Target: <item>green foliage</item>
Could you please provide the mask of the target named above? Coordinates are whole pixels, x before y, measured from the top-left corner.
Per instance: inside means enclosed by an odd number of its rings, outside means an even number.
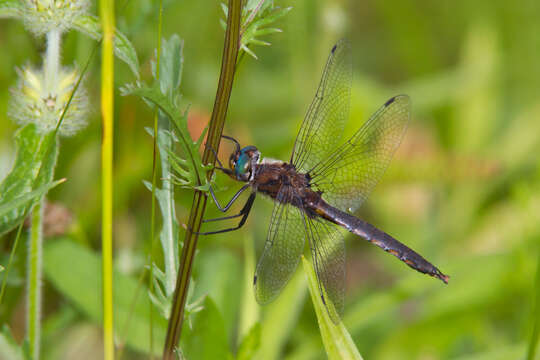
[[[274,6],[274,0],[247,0],[242,10],[242,16],[241,39],[240,50],[257,59],[256,54],[249,48],[256,45],[263,46],[270,46],[270,43],[259,39],[263,36],[282,32],[280,28],[269,27],[275,22],[286,15],[293,7],[282,8]],[[225,18],[228,14],[228,9],[226,3],[221,3]],[[221,26],[225,29],[226,25],[225,20],[221,20]]]
[[[135,49],[127,37],[117,30],[115,31],[114,48],[115,55],[121,60],[127,64],[135,76],[139,79],[139,63]],[[73,28],[90,37],[100,42],[102,36],[101,25],[99,19],[92,15],[83,15],[76,18],[73,24]]]
[[[0,333],[0,357],[3,359],[22,360],[26,358],[23,354],[23,348],[17,344],[16,340],[14,339],[10,329],[6,324],[4,324]]]
[[[303,267],[308,281],[308,286],[317,317],[322,339],[327,355],[329,359],[363,359],[349,333],[342,322],[335,324],[329,314],[329,310],[335,312],[331,303],[326,304],[332,309],[327,310],[322,300],[320,293],[316,275],[313,266],[302,256]]]
[[[202,305],[203,309],[194,316],[192,329],[187,323],[184,323],[185,329],[185,333],[181,340],[181,353],[188,359],[199,360],[210,359],[230,359],[231,355],[228,349],[227,336],[222,316],[216,306],[210,297],[206,297]]]
[[[34,190],[26,193],[6,203],[0,205],[0,218],[5,217],[9,217],[12,212],[18,210],[16,209],[25,208],[29,209],[34,201],[39,198],[43,196],[51,189],[64,182],[66,179],[61,179],[41,186]],[[4,268],[0,267],[0,271]]]
[[[94,322],[101,324],[103,319],[102,312],[101,298],[102,290],[101,277],[95,275],[101,273],[101,261],[99,255],[79,245],[68,239],[60,239],[46,245],[44,251],[44,271],[46,276],[62,294]],[[113,281],[114,287],[115,323],[115,332],[120,339],[132,347],[141,351],[149,352],[149,344],[148,333],[150,313],[148,303],[142,294],[146,293],[145,286],[115,270]],[[163,342],[167,325],[163,318],[153,318],[155,342]]]
[[[259,323],[254,325],[244,337],[239,347],[236,359],[239,360],[246,360],[255,359],[255,355],[260,346],[261,328]]]
[[[256,359],[267,360],[273,360],[282,359],[288,341],[294,334],[299,317],[306,298],[307,290],[305,279],[298,270],[278,298],[274,302],[264,307],[265,312],[261,322],[261,344]]]
[[[117,57],[126,63],[137,78],[139,77],[139,65],[137,55],[135,49],[127,37],[117,30],[115,33],[114,50]],[[101,27],[99,20],[96,16],[86,14],[78,15],[69,26],[94,39],[95,40],[100,41],[102,36]],[[24,11],[24,5],[23,1],[11,0],[0,0],[0,18],[5,17],[23,19]]]
[[[213,168],[211,166],[203,165],[199,150],[205,134],[204,132],[196,142],[192,140],[187,127],[187,112],[183,112],[179,109],[178,102],[178,98],[172,99],[162,93],[159,84],[154,83],[151,87],[145,85],[139,84],[137,86],[129,85],[123,88],[123,94],[126,95],[132,94],[148,100],[158,106],[161,111],[166,114],[174,125],[171,135],[171,139],[180,146],[182,152],[181,156],[177,155],[172,149],[167,149],[171,166],[175,171],[174,182],[181,187],[207,191],[210,183],[207,179],[206,172]]]
[[[52,179],[57,156],[57,138],[54,132],[46,134],[39,133],[35,125],[31,124],[19,130],[16,137],[17,156],[13,168],[0,185],[0,204],[2,209],[0,221],[0,235],[12,230],[23,220],[33,204],[53,186]]]

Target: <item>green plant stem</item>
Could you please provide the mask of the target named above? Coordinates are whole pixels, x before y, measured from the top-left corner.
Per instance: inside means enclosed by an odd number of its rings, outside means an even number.
[[[153,255],[155,243],[155,227],[156,199],[155,192],[157,181],[157,157],[158,147],[157,145],[159,133],[158,128],[158,109],[155,110],[154,116],[153,131],[154,135],[153,140],[152,178],[151,210],[151,235],[150,258],[149,265],[150,269],[149,278],[149,289],[150,293],[154,293],[153,259]],[[162,0],[160,0],[159,3],[158,28],[158,40],[156,64],[156,79],[159,83],[160,71],[161,43],[162,29],[162,12],[163,8]],[[149,304],[150,324],[149,328],[150,346],[150,358],[153,359],[153,304],[149,296],[148,300]]]
[[[42,235],[43,199],[42,202],[35,205],[31,215],[31,229],[29,239],[28,261],[27,296],[27,334],[29,343],[31,359],[39,360],[40,336],[41,291],[42,263],[42,247],[43,249]]]
[[[215,156],[211,149],[218,151],[233,83],[236,62],[238,53],[242,2],[241,0],[228,0],[228,14],[220,76],[206,143],[203,159],[204,164],[215,163]],[[180,260],[180,266],[177,279],[172,308],[167,331],[163,355],[163,359],[170,360],[174,359],[174,349],[180,338],[183,321],[185,304],[189,287],[189,283],[198,237],[197,233],[200,228],[207,200],[205,193],[201,191],[195,191]],[[212,176],[211,171],[207,176]]]
[[[114,95],[113,91],[114,65],[113,45],[115,24],[114,23],[114,0],[100,0],[100,14],[103,30],[101,88],[102,136],[101,160],[102,164],[102,258],[103,294],[103,320],[104,342],[104,359],[109,360],[114,359],[114,336],[113,313],[113,263],[112,259],[113,251],[113,238],[112,234],[113,218],[113,125],[114,117],[113,106]]]

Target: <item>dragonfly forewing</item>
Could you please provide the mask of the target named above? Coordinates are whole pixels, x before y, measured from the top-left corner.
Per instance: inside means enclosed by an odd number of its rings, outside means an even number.
[[[410,98],[405,95],[399,95],[388,100],[350,139],[337,149],[324,161],[318,164],[310,173],[314,187],[323,192],[323,199],[333,206],[344,211],[355,212],[367,198],[386,170],[404,135],[410,116]]]
[[[313,167],[325,159],[340,143],[345,125],[348,119],[352,76],[352,66],[350,46],[346,40],[341,40],[334,46],[328,59],[316,94],[307,112],[296,139],[290,162],[301,172],[307,172]]]

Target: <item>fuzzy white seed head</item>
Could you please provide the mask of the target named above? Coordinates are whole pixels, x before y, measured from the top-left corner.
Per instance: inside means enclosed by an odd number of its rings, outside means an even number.
[[[59,72],[58,81],[53,88],[46,89],[44,75],[42,71],[26,67],[17,71],[19,78],[17,85],[11,89],[11,97],[8,109],[8,115],[18,123],[24,125],[31,123],[35,123],[39,129],[45,133],[54,130],[69,99],[80,73],[75,69],[62,68]],[[86,120],[89,110],[88,97],[81,83],[75,94],[66,113],[59,131],[61,135],[67,136],[72,135],[86,126]]]
[[[73,23],[76,18],[86,13],[89,6],[89,0],[23,0],[25,4],[23,16],[26,27],[32,32],[38,36],[42,35],[52,30],[58,30],[64,32],[71,28]]]

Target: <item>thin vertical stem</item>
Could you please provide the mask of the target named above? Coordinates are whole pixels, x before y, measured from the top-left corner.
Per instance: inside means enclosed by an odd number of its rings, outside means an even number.
[[[32,359],[38,360],[40,356],[40,323],[41,305],[42,251],[43,245],[42,222],[44,203],[44,198],[42,198],[32,211],[31,218],[31,230],[29,236],[28,254],[27,305],[27,334],[30,346],[30,352]],[[45,86],[46,90],[49,94],[53,94],[53,90],[57,85],[60,67],[60,54],[61,32],[57,29],[53,29],[47,33],[47,46],[43,63],[43,68],[45,79]]]
[[[242,0],[228,0],[228,14],[220,76],[219,80],[204,153],[202,161],[206,164],[215,164],[215,159],[212,149],[218,151],[231,93],[239,45]],[[184,315],[184,311],[189,285],[190,278],[198,237],[197,233],[201,225],[207,198],[204,192],[195,191],[180,260],[180,264],[166,338],[163,356],[165,360],[174,360],[174,350],[180,338]],[[212,175],[209,171],[208,177]]]
[[[41,296],[42,260],[42,228],[43,204],[43,200],[34,207],[31,216],[31,230],[29,234],[28,268],[27,291],[27,334],[29,342],[31,358],[37,360],[39,359],[40,345],[40,330]]]
[[[112,259],[113,247],[113,238],[112,233],[113,217],[113,147],[114,95],[113,90],[114,68],[113,46],[114,34],[114,0],[100,0],[100,14],[103,28],[101,90],[102,132],[102,147],[101,151],[102,171],[102,249],[103,293],[103,320],[104,342],[104,359],[109,360],[114,359],[114,335],[113,312],[113,263]]]

